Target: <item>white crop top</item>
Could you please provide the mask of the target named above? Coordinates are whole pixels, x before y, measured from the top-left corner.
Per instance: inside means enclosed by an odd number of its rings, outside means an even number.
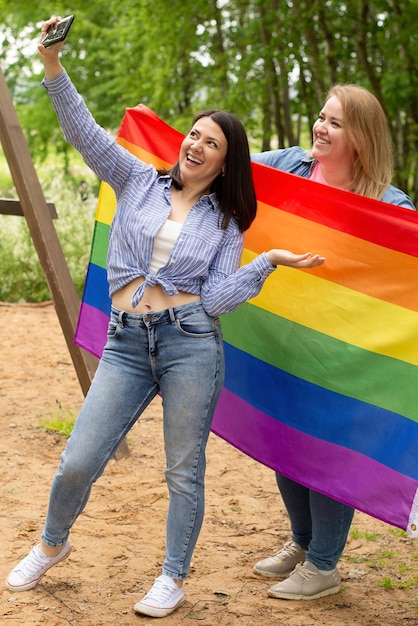
[[[161,267],[165,266],[175,242],[182,228],[182,223],[167,219],[165,223],[155,236],[154,243],[153,252],[150,265],[150,269],[155,275]]]

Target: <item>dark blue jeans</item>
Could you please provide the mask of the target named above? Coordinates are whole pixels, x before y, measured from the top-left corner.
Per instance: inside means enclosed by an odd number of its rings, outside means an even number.
[[[292,540],[300,545],[307,553],[306,560],[312,563],[319,569],[327,571],[335,568],[344,549],[354,513],[353,509],[326,496],[314,491],[276,473],[276,480],[290,519],[292,535]]]

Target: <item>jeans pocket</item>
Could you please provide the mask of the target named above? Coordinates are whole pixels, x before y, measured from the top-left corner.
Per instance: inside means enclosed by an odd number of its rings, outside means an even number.
[[[181,334],[185,336],[203,338],[214,337],[218,334],[220,326],[218,318],[213,318],[209,316],[202,310],[189,315],[185,315],[176,319],[176,327]]]
[[[107,339],[111,339],[117,337],[118,333],[119,335],[120,326],[116,321],[110,320],[108,325],[107,332]]]

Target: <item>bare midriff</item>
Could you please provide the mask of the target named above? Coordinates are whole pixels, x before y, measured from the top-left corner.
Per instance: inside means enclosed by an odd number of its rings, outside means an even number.
[[[180,291],[177,295],[170,296],[165,293],[160,285],[150,286],[146,287],[143,297],[139,303],[134,309],[132,306],[132,297],[134,293],[144,281],[144,277],[139,277],[128,284],[112,296],[112,305],[118,309],[131,313],[141,314],[153,311],[161,311],[169,308],[176,307],[193,302],[199,302],[201,296]]]

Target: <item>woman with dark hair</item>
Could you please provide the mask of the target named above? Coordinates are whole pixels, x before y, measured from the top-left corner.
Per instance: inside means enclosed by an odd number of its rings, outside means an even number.
[[[192,127],[200,120],[205,117],[209,117],[220,126],[227,142],[228,147],[222,172],[211,182],[210,193],[216,193],[219,206],[223,215],[222,227],[226,229],[232,216],[234,217],[239,226],[240,231],[243,232],[248,229],[255,216],[256,208],[256,200],[251,171],[251,165],[247,158],[248,152],[248,142],[246,133],[240,121],[229,113],[224,111],[209,109],[198,114],[193,120]],[[179,161],[169,170],[159,170],[160,174],[170,174],[175,188],[182,189],[183,185],[181,179]]]
[[[219,315],[235,309],[244,301],[257,295],[266,279],[280,264],[298,268],[316,267],[325,261],[321,256],[274,249],[263,253],[246,266],[239,267],[243,246],[243,233],[256,217],[256,203],[247,138],[242,124],[227,112],[207,110],[196,117],[180,148],[178,162],[168,171],[158,171],[124,149],[96,123],[59,61],[60,42],[47,48],[38,46],[45,70],[44,86],[49,94],[66,137],[100,179],[107,182],[114,190],[118,205],[110,230],[107,269],[112,306],[107,345],[53,481],[42,541],[11,571],[5,585],[14,592],[34,588],[48,569],[68,556],[71,548],[68,539],[70,529],[86,505],[93,483],[99,478],[121,442],[155,396],[161,392],[166,463],[165,474],[169,492],[167,521],[166,553],[161,575],[155,579],[152,589],[133,607],[136,612],[156,617],[169,615],[186,600],[181,586],[188,575],[192,555],[202,525],[204,509],[205,450],[213,415],[224,381],[224,357]],[[53,17],[42,25],[42,35],[58,21]]]

